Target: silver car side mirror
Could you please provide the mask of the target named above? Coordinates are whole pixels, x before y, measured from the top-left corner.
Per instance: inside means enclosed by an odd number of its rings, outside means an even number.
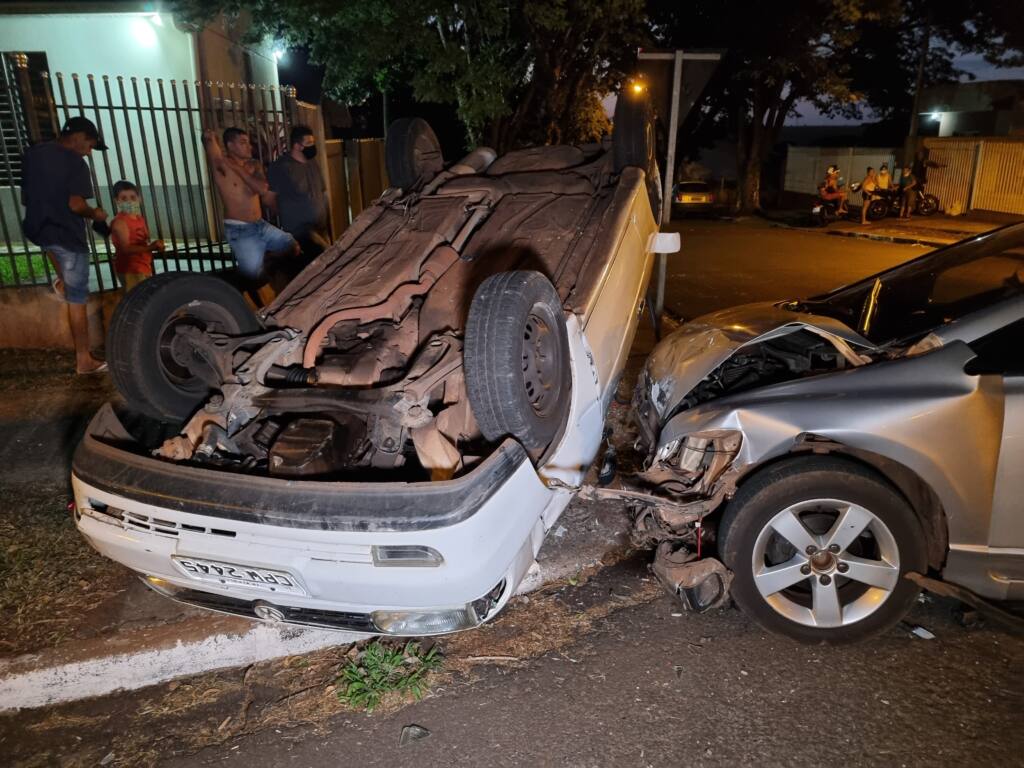
[[[681,241],[680,234],[675,232],[660,232],[651,235],[648,244],[648,252],[660,254],[668,254],[680,252],[681,247]]]

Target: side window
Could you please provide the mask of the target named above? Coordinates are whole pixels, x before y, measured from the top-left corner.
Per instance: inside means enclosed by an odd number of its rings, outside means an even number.
[[[1024,375],[1024,319],[1014,322],[971,343],[970,347],[978,356],[966,365],[966,372],[973,375],[988,373],[1011,375]]]

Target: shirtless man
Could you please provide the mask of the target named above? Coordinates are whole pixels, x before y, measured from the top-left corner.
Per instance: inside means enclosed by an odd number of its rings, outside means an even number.
[[[223,150],[213,129],[205,131],[203,137],[210,168],[225,208],[224,229],[241,274],[246,278],[255,279],[261,276],[266,256],[299,254],[299,245],[291,235],[273,226],[262,218],[261,202],[272,207],[275,201],[259,163],[252,158],[252,148],[248,134],[238,128],[228,128],[223,133]]]

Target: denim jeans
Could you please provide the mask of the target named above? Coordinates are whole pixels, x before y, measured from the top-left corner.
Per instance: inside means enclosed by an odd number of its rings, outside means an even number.
[[[43,250],[52,255],[59,266],[61,278],[63,282],[65,299],[68,303],[77,304],[87,304],[89,290],[88,288],[89,278],[90,256],[87,250],[79,251],[56,245],[44,246]]]
[[[292,236],[261,219],[250,223],[236,223],[232,221],[224,221],[225,232],[240,273],[245,277],[253,279],[257,278],[262,270],[266,253],[292,250],[295,242]]]

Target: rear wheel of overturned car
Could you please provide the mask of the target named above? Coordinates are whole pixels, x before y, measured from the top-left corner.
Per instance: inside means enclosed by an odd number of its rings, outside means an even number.
[[[252,333],[260,329],[260,323],[239,292],[224,281],[207,275],[165,273],[146,280],[129,292],[115,310],[107,338],[108,361],[113,382],[132,409],[162,420],[179,421],[190,415],[211,391],[210,372],[183,339],[192,331],[208,331],[233,335]]]
[[[730,592],[741,609],[768,630],[803,641],[836,644],[853,642],[881,633],[896,624],[913,604],[919,589],[904,576],[909,572],[923,572],[926,567],[926,549],[921,527],[907,501],[879,475],[855,463],[831,457],[799,457],[770,466],[743,484],[723,515],[718,536],[722,561],[736,574]]]
[[[428,182],[442,170],[444,162],[440,144],[434,132],[428,123],[421,118],[403,118],[393,122],[388,128],[385,144],[385,163],[391,185],[407,190],[419,184]]]
[[[541,453],[561,431],[568,416],[571,390],[571,377],[568,341],[564,313],[557,291],[546,277],[535,271],[513,271],[496,274],[484,280],[474,294],[466,326],[464,361],[467,391],[471,408],[484,437],[492,441],[511,435],[535,456]]]
[[[617,101],[614,115],[613,146],[614,172],[621,173],[626,167],[636,167],[645,171],[647,191],[653,215],[656,221],[661,220],[662,188],[659,170],[656,159],[656,144],[653,115],[649,99],[646,94],[621,93]]]

